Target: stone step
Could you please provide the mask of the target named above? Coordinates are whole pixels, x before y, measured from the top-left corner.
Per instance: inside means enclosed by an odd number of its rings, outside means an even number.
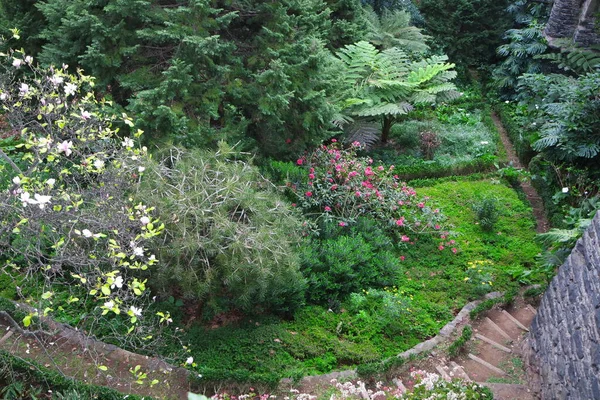
[[[528,387],[524,385],[514,384],[493,383],[483,382],[478,382],[478,384],[488,387],[493,392],[494,396],[494,400],[534,400],[538,398],[538,397],[534,395]]]
[[[509,313],[505,310],[502,310],[502,314],[504,315],[510,320],[519,328],[527,332],[529,332],[529,329],[526,327],[519,321]]]
[[[512,350],[488,338],[478,333],[474,335],[476,336],[475,337],[487,343],[500,350],[508,353],[512,353]]]
[[[506,375],[506,373],[502,370],[493,365],[486,361],[470,353],[468,355],[469,358],[485,367],[494,372],[500,375]]]
[[[512,342],[512,338],[501,328],[494,322],[488,317],[485,317],[485,321],[498,333],[507,340]]]
[[[449,376],[459,378],[467,381],[471,381],[470,377],[468,375],[465,371],[462,366],[458,365],[456,362],[452,361],[450,363],[450,371]]]
[[[448,382],[452,380],[452,379],[447,370],[450,369],[446,366],[438,365],[435,367],[438,373],[442,378],[443,379]]]
[[[525,308],[530,311],[533,315],[536,315],[537,313],[536,309],[530,305],[528,303]]]

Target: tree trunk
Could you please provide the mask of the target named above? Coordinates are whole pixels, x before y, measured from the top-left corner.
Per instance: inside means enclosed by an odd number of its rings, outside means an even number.
[[[381,139],[382,143],[387,143],[391,129],[393,125],[393,117],[391,116],[384,116],[383,119],[382,134]]]

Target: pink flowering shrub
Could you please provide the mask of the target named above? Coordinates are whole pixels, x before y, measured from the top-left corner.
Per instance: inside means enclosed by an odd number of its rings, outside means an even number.
[[[354,223],[359,217],[371,217],[393,228],[406,233],[405,238],[410,242],[410,233],[419,233],[441,231],[443,218],[439,211],[428,204],[428,198],[418,196],[414,189],[399,181],[398,176],[394,174],[394,166],[373,165],[372,159],[357,156],[356,151],[361,148],[358,142],[353,143],[350,148],[345,149],[337,141],[329,145],[323,145],[308,155],[299,159],[296,164],[304,167],[308,179],[305,187],[297,187],[298,204],[310,216],[327,220],[336,220],[344,224]]]

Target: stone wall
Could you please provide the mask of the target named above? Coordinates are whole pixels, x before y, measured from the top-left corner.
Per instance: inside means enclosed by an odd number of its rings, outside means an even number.
[[[554,39],[561,38],[572,39],[576,43],[584,47],[588,47],[594,44],[600,44],[600,34],[598,33],[595,25],[600,3],[600,0],[556,0],[552,8],[550,17],[545,29],[545,33],[551,45]]]
[[[542,399],[563,400],[584,400],[600,399],[600,212],[594,219],[591,226],[577,243],[571,254],[560,269],[545,293],[535,318],[531,326],[528,344],[530,348],[530,362],[539,375],[541,381]]]

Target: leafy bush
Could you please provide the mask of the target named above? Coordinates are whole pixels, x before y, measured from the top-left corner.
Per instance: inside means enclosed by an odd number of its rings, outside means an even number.
[[[493,230],[495,225],[499,218],[498,204],[498,200],[493,197],[485,197],[482,201],[478,203],[473,206],[474,212],[475,210],[477,220],[480,226],[483,230],[488,232]]]
[[[547,159],[554,161],[576,162],[580,164],[593,163],[598,159],[600,152],[600,139],[597,133],[600,128],[600,98],[596,95],[600,89],[600,72],[586,74],[578,78],[555,74],[545,75],[537,74],[525,74],[520,80],[519,85],[520,97],[529,103],[539,105],[540,117],[543,121],[540,127],[539,138],[531,145],[535,150],[544,153]]]
[[[297,188],[299,204],[306,213],[313,216],[317,219],[336,220],[343,226],[356,221],[359,217],[368,216],[377,220],[384,225],[403,231],[420,232],[432,232],[440,229],[441,216],[439,210],[431,209],[427,204],[427,199],[419,199],[415,191],[399,181],[393,166],[374,166],[371,158],[357,157],[356,152],[361,145],[355,142],[350,149],[343,149],[335,142],[330,146],[323,145],[310,154],[296,161],[299,165],[303,165],[308,173],[308,182]]]
[[[466,343],[471,339],[473,331],[471,325],[466,325],[463,329],[461,333],[460,337],[453,342],[451,344],[448,348],[448,355],[451,357],[455,357],[463,350]]]
[[[302,303],[305,282],[300,273],[297,251],[301,223],[289,206],[276,194],[271,183],[260,175],[257,168],[247,162],[235,159],[240,155],[222,142],[217,152],[187,151],[178,148],[166,151],[160,162],[149,165],[147,172],[149,178],[140,189],[139,196],[156,203],[156,211],[165,221],[166,239],[155,249],[163,262],[153,270],[153,283],[160,292],[171,294],[182,293],[184,297],[202,302],[212,313],[236,308],[248,311],[267,309],[278,312],[291,312]]]
[[[312,303],[325,304],[345,299],[350,293],[358,292],[364,288],[391,286],[401,273],[402,269],[398,258],[393,251],[394,247],[392,241],[377,225],[375,221],[367,218],[362,218],[350,227],[339,226],[333,222],[324,222],[319,237],[312,238],[308,244],[303,247],[302,258],[302,270],[308,281],[307,297]]]

